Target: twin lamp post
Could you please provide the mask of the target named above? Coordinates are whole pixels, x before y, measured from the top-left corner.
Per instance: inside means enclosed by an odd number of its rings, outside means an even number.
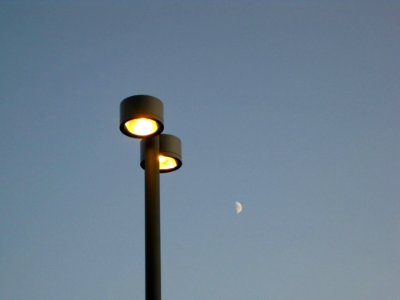
[[[120,105],[120,129],[122,133],[130,137],[141,139],[140,149],[141,149],[140,165],[145,171],[145,286],[146,300],[161,300],[161,264],[160,229],[160,184],[159,173],[164,173],[171,172],[178,169],[182,166],[181,149],[181,144],[180,139],[175,136],[167,134],[161,134],[164,128],[163,119],[163,103],[158,99],[154,97],[146,95],[138,95],[125,98]]]

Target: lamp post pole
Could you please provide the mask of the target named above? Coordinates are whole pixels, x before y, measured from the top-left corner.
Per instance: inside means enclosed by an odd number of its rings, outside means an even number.
[[[166,173],[174,171],[178,169],[182,166],[181,143],[180,139],[175,136],[168,134],[161,134],[164,128],[163,119],[163,105],[161,101],[154,97],[146,95],[138,95],[125,98],[120,105],[120,129],[122,133],[130,137],[141,139],[141,158],[140,165],[145,171],[145,286],[146,300],[161,300],[161,257],[160,234],[160,173]]]
[[[159,164],[158,160],[159,154],[159,136],[155,136],[144,139],[145,163],[145,282],[146,300],[161,300],[161,263],[160,230],[160,185]]]

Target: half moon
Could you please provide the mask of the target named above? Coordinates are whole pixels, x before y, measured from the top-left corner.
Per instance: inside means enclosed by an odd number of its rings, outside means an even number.
[[[243,208],[242,204],[238,201],[236,201],[235,204],[235,208],[236,214],[240,214],[242,212]]]

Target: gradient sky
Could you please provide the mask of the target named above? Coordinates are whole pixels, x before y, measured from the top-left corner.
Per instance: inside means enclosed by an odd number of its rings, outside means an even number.
[[[33,1],[8,1],[0,0],[0,183],[0,300],[113,300],[144,299],[144,178],[139,163],[139,141],[123,136],[118,130],[120,100],[135,94],[149,94],[162,99],[165,109],[165,132],[180,136],[183,144],[183,168],[177,172],[161,176],[162,268],[162,292],[164,300],[259,300],[396,300],[400,298],[400,139],[400,1]],[[245,210],[239,215],[235,214],[234,201],[241,201]]]

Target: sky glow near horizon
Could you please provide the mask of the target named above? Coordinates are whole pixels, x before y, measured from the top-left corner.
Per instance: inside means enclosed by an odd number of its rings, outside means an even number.
[[[161,174],[162,299],[186,300],[255,299],[294,300],[392,300],[400,298],[400,187],[400,84],[400,3],[393,1],[287,1],[192,1],[56,1],[0,1],[0,114],[1,118],[0,219],[0,300],[144,299],[144,175],[140,165],[140,141],[129,138],[119,132],[119,104],[126,96],[147,94],[160,98],[164,104],[165,131],[182,139],[183,165],[177,172]],[[231,208],[239,198],[246,210],[239,218]]]

